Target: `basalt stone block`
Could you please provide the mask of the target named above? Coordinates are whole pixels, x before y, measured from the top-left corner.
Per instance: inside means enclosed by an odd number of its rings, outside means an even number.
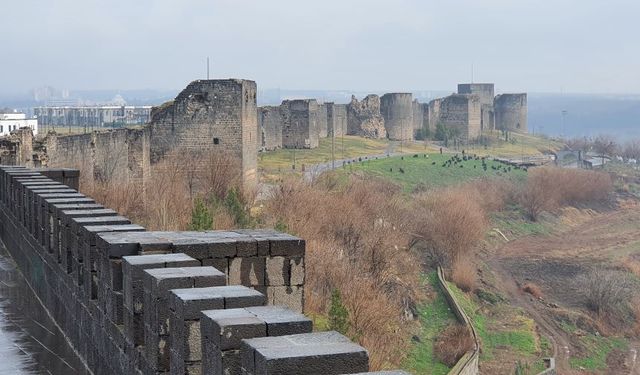
[[[293,258],[289,258],[290,276],[290,281],[288,285],[296,286],[300,286],[304,285],[305,281],[305,262],[303,257],[295,257]]]
[[[184,254],[176,253],[174,254],[159,254],[132,256],[123,257],[123,282],[124,304],[124,320],[125,332],[129,341],[137,346],[144,345],[144,325],[143,320],[144,298],[143,272],[145,269],[175,267],[193,267],[200,266],[200,262]]]
[[[275,305],[283,305],[297,312],[302,312],[304,309],[304,287],[300,286],[270,286],[266,288],[266,293],[269,303]]]
[[[237,255],[237,239],[239,235],[233,232],[219,231],[214,232],[158,232],[158,237],[163,237],[172,242],[174,247],[174,251],[183,252],[197,259],[201,260],[213,258],[218,259],[234,257]]]
[[[207,287],[224,285],[226,278],[224,274],[212,267],[189,267],[185,268],[161,268],[144,270],[143,282],[144,286],[144,330],[146,358],[151,368],[158,371],[169,371],[170,342],[169,309],[168,305],[169,293],[171,289]]]
[[[256,286],[260,286],[265,285],[265,280],[266,262],[264,257],[249,257],[247,258],[234,258],[229,261],[229,284],[235,285]]]
[[[263,305],[266,300],[264,296],[252,289],[242,286],[224,286],[220,287],[179,289],[172,290],[170,297],[171,357],[171,373],[182,374],[189,368],[199,364],[203,355],[201,341],[200,321],[203,310],[233,308],[237,307]]]
[[[252,307],[247,307],[246,310],[255,315],[266,323],[268,336],[279,336],[303,333],[308,333],[312,331],[313,325],[311,320],[302,314],[289,309],[283,306],[254,306]]]
[[[289,284],[290,276],[290,265],[288,259],[284,257],[266,257],[266,262],[265,285],[274,286],[283,286]]]
[[[270,243],[270,256],[287,256],[292,257],[305,255],[305,240],[297,237],[282,233],[277,235],[272,236],[269,241]]]
[[[229,265],[230,259],[228,258],[210,258],[206,259],[202,259],[202,265],[205,266],[211,266],[226,274],[228,280],[229,269]]]
[[[242,339],[271,336],[275,336],[308,333],[312,331],[312,321],[301,314],[279,306],[258,306],[239,309],[202,311],[201,329],[203,360],[203,374],[241,374],[241,368],[239,358]]]
[[[266,301],[265,296],[253,289],[243,286],[220,286],[216,287],[175,289],[170,292],[170,309],[175,312],[178,317],[182,317],[186,320],[195,320],[200,319],[202,310],[229,309],[254,306],[262,306]]]
[[[42,225],[44,226],[45,234],[45,241],[44,246],[51,252],[53,251],[52,246],[52,233],[55,233],[58,229],[60,212],[64,211],[75,210],[98,209],[105,208],[101,205],[96,203],[57,203],[49,205],[46,211],[42,208],[43,212],[41,216]]]
[[[81,250],[83,252],[81,268],[80,272],[83,279],[82,283],[84,292],[84,298],[89,300],[98,298],[99,276],[99,265],[98,260],[101,256],[106,257],[105,251],[99,253],[96,246],[97,233],[117,232],[144,231],[143,227],[133,224],[124,224],[122,225],[107,225],[85,226],[81,228],[83,243]],[[130,251],[137,252],[137,247]]]
[[[336,332],[319,332],[294,335],[248,339],[243,341],[241,347],[241,356],[243,373],[249,375],[290,374],[299,374],[302,368],[305,375],[335,375],[369,371],[367,351],[344,336]]]

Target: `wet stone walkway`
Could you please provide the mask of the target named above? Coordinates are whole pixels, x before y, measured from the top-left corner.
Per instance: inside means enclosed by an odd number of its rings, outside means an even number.
[[[45,374],[57,375],[68,374],[87,374],[83,365],[49,317],[17,269],[15,264],[0,242],[0,375]]]

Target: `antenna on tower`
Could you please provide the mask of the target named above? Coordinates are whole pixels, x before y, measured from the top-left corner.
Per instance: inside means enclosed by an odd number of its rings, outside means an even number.
[[[474,65],[472,61],[471,66],[471,83],[474,83]]]
[[[210,78],[209,60],[209,57],[207,57],[207,80],[211,79]]]

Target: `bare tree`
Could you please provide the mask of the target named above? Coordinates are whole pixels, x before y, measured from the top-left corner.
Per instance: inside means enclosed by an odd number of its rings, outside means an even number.
[[[632,139],[624,143],[624,144],[621,148],[621,155],[627,159],[640,159],[640,140],[636,139]]]
[[[591,150],[593,142],[590,138],[586,137],[576,137],[574,138],[570,138],[565,140],[566,145],[568,146],[570,150],[577,151],[581,151],[586,152]]]
[[[602,162],[604,166],[604,160],[605,156],[611,156],[616,149],[617,145],[614,138],[609,135],[599,135],[594,139],[593,144],[593,148],[596,153],[602,157]]]
[[[584,286],[583,291],[587,307],[599,316],[613,318],[617,317],[627,309],[629,302],[632,300],[634,287],[633,283],[626,273],[607,270],[596,269],[581,279]]]

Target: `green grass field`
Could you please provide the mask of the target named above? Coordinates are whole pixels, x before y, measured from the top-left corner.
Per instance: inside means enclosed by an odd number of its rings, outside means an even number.
[[[361,172],[391,180],[402,185],[406,191],[412,191],[418,187],[437,187],[455,184],[483,177],[498,177],[520,179],[526,177],[526,171],[513,169],[505,173],[503,164],[487,160],[487,170],[485,171],[480,160],[474,160],[464,161],[455,166],[443,166],[446,160],[451,158],[451,154],[426,154],[422,154],[411,155],[391,157],[365,161],[347,166],[343,169],[348,172]],[[491,168],[492,167],[500,168],[500,172]]]
[[[591,333],[587,333],[580,337],[580,340],[583,345],[583,351],[579,356],[570,358],[570,364],[572,368],[578,369],[582,368],[588,370],[602,370],[607,368],[607,357],[611,351],[617,349],[623,351],[628,351],[628,342],[626,338],[610,337],[604,337],[600,335],[595,335]],[[578,329],[574,324],[562,321],[561,326],[563,330],[574,335]]]
[[[410,372],[418,374],[424,374],[443,375],[449,373],[449,368],[434,356],[433,345],[438,336],[447,326],[456,322],[455,317],[452,313],[437,282],[437,275],[434,270],[427,275],[427,281],[431,287],[437,292],[434,300],[424,305],[419,307],[419,311],[421,327],[421,333],[419,334],[420,342],[415,343],[406,360],[403,367]]]
[[[483,137],[489,138],[489,145],[485,146],[479,145],[472,145],[465,148],[471,153],[475,153],[479,155],[489,155],[493,157],[516,158],[523,156],[538,156],[545,153],[562,149],[564,145],[563,143],[537,135],[527,134],[522,134],[510,133],[510,141],[505,141],[497,130],[493,132],[484,132]]]
[[[263,181],[274,181],[286,175],[299,175],[303,168],[309,168],[317,164],[326,163],[332,161],[332,138],[323,138],[316,149],[301,149],[297,150],[285,149],[259,153],[258,158],[258,165]],[[508,142],[500,138],[499,132],[488,133],[482,135],[489,141],[487,146],[479,145],[467,145],[457,150],[452,147],[443,149],[445,154],[460,152],[464,148],[468,154],[476,154],[482,156],[509,158],[518,158],[522,156],[539,156],[548,151],[561,149],[563,145],[556,141],[529,134],[512,134]],[[440,147],[436,142],[430,142],[416,141],[399,143],[386,140],[364,138],[357,136],[345,136],[336,138],[334,142],[334,154],[335,160],[350,159],[373,155],[384,155],[388,153],[419,154],[427,153],[434,155]],[[461,176],[478,177],[482,174],[474,175],[470,170],[462,174],[450,171],[452,178],[447,178],[447,173],[443,173],[436,179],[443,181],[440,185],[445,185],[459,181]],[[413,184],[411,177],[406,176],[399,182]],[[297,169],[293,170],[294,160]],[[425,182],[430,186],[434,182]],[[337,166],[341,167],[342,163],[338,162]]]
[[[480,361],[496,361],[495,352],[507,349],[519,356],[522,362],[529,365],[526,374],[538,374],[543,368],[542,356],[549,354],[548,342],[543,342],[538,338],[534,321],[523,314],[521,310],[498,301],[493,308],[495,313],[486,316],[476,299],[457,288],[455,284],[448,282],[449,286],[463,310],[467,313],[481,341],[481,352]]]

